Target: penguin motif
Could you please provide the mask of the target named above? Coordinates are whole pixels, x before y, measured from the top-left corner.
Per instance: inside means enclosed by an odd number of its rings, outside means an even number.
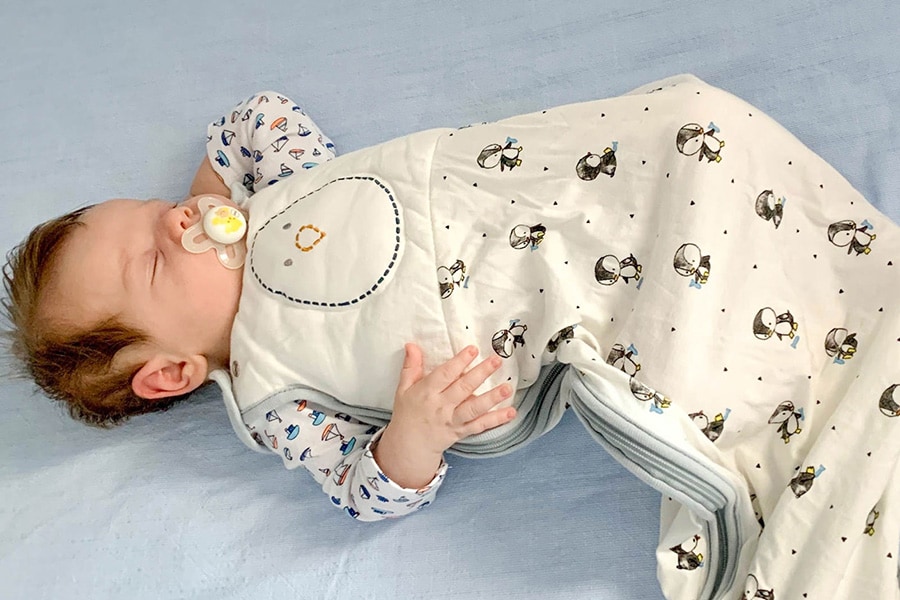
[[[611,178],[614,177],[617,164],[615,149],[611,147],[606,147],[602,155],[589,152],[579,159],[575,168],[577,176],[584,181],[593,181],[601,173],[607,175]],[[616,146],[616,142],[612,145]]]
[[[777,431],[781,432],[781,437],[785,444],[789,443],[791,436],[798,434],[803,430],[800,427],[800,420],[804,419],[802,412],[797,412],[792,402],[786,401],[779,404],[774,411],[768,421],[769,424],[779,424]]]
[[[751,600],[755,599],[768,600],[775,600],[774,589],[761,589],[758,581],[755,575],[749,573],[742,596],[742,600]]]
[[[889,417],[895,417],[900,416],[900,403],[898,403],[897,392],[897,388],[900,387],[900,384],[893,384],[884,391],[880,397],[879,402],[879,410],[885,415]]]
[[[462,260],[457,259],[453,264],[448,267],[441,266],[437,270],[437,274],[441,298],[445,299],[450,297],[456,287],[461,285],[464,287],[467,282],[466,271],[466,266]]]
[[[482,149],[477,159],[478,165],[483,168],[488,169],[494,168],[499,164],[501,172],[507,169],[511,170],[522,163],[520,156],[523,146],[512,146],[518,142],[516,139],[508,137],[505,145],[497,144],[490,144]]]
[[[765,524],[760,505],[758,497],[755,493],[751,493],[750,496],[751,506],[754,512],[755,517],[760,525],[761,529],[765,529]]]
[[[548,342],[547,349],[550,353],[556,352],[560,345],[565,341],[574,337],[574,325],[572,326],[568,326],[555,333]]]
[[[621,344],[615,343],[607,357],[607,363],[633,377],[641,368],[640,364],[635,362],[631,357],[637,353],[632,346],[627,349]]]
[[[756,214],[765,221],[772,221],[777,230],[782,220],[784,207],[785,197],[776,198],[772,190],[765,190],[756,198],[755,208]]]
[[[754,335],[759,339],[764,340],[771,338],[774,333],[780,341],[785,337],[793,339],[799,326],[792,315],[789,310],[777,316],[775,312],[770,306],[765,308],[760,309],[754,319],[753,326]]]
[[[495,333],[492,338],[492,349],[502,358],[507,358],[511,357],[516,347],[525,345],[524,334],[527,329],[527,325],[521,324],[514,320],[511,323],[509,328],[500,330]]]
[[[704,255],[698,246],[692,243],[687,243],[681,245],[675,253],[673,261],[675,271],[680,275],[684,277],[693,277],[698,286],[707,283],[710,271],[710,255]]]
[[[621,279],[627,284],[633,279],[637,281],[641,276],[642,267],[633,254],[621,261],[615,256],[611,254],[600,257],[595,264],[595,279],[602,285],[612,285]]]
[[[652,401],[651,411],[661,413],[663,409],[668,408],[671,404],[670,399],[631,376],[629,383],[632,394],[639,400],[643,402]],[[638,364],[637,368],[640,368]]]
[[[876,239],[876,235],[867,233],[870,225],[864,222],[863,226],[857,227],[856,223],[852,220],[843,220],[829,225],[828,230],[828,238],[831,243],[838,247],[848,247],[847,254],[855,252],[857,256],[863,254],[868,255],[871,251],[870,245],[872,241]]]
[[[818,475],[814,467],[808,466],[805,470],[800,472],[790,481],[789,486],[796,497],[799,498],[809,491],[813,484],[815,479]]]
[[[856,333],[849,333],[847,329],[843,328],[833,328],[827,334],[824,342],[826,354],[830,357],[836,357],[837,359],[846,360],[852,359],[857,350],[858,342],[856,338]]]
[[[706,436],[711,442],[715,442],[720,436],[724,430],[725,418],[721,413],[716,414],[712,420],[702,411],[689,414],[689,418],[691,418],[693,422]]]
[[[684,542],[668,549],[678,555],[678,559],[676,568],[680,570],[693,570],[703,565],[703,555],[694,553],[701,539],[699,535],[695,535],[692,539],[693,544],[690,549],[683,548]]]
[[[510,231],[509,240],[510,246],[515,249],[523,249],[530,246],[532,250],[536,250],[543,240],[546,232],[546,227],[539,223],[533,226],[520,224],[516,226]]]
[[[698,162],[706,158],[708,162],[721,162],[722,158],[719,153],[726,143],[715,136],[720,132],[714,123],[710,123],[708,129],[704,130],[702,126],[696,123],[689,123],[680,128],[676,137],[676,146],[679,152],[686,156],[698,155]]]
[[[880,514],[877,510],[877,505],[872,508],[867,517],[863,533],[869,536],[873,536],[875,532],[875,528],[874,526],[875,522],[880,515]]]

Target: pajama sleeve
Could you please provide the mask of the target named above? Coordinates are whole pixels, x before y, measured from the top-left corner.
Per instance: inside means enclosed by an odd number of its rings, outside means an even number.
[[[300,170],[311,168],[335,157],[334,145],[296,103],[284,95],[271,91],[256,93],[207,127],[207,155],[213,167],[230,189],[237,183],[246,190],[248,196],[285,178]]]
[[[384,429],[365,424],[343,413],[334,413],[315,406],[304,400],[294,400],[270,411],[257,421],[247,423],[254,437],[281,457],[286,469],[305,467],[328,495],[331,503],[355,519],[367,521],[401,517],[419,510],[432,502],[448,468],[443,461],[431,481],[420,489],[403,488],[385,475],[375,460],[372,450]]]

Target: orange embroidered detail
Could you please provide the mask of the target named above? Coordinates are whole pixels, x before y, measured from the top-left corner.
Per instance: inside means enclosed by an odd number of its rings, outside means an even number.
[[[295,246],[303,252],[308,252],[314,249],[315,246],[319,244],[326,235],[326,233],[318,228],[311,224],[306,224],[299,228],[298,232],[295,237]],[[318,234],[318,237],[309,245],[303,245],[300,241],[300,235],[306,230],[311,230]]]

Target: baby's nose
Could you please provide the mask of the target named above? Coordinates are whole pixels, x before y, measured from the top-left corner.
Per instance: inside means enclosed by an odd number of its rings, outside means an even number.
[[[170,235],[179,240],[185,230],[198,221],[199,215],[187,205],[179,204],[171,209],[166,216],[166,228]]]
[[[195,223],[199,217],[189,206],[180,205],[176,207],[178,225],[179,225],[182,230],[186,229]]]

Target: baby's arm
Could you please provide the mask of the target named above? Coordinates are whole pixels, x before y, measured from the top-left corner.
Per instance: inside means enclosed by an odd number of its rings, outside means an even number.
[[[208,156],[203,159],[199,168],[191,185],[190,192],[190,196],[197,196],[205,194],[215,194],[230,198],[231,192],[228,186],[226,186],[222,178],[214,169],[211,164]]]
[[[501,359],[494,355],[466,371],[477,355],[477,349],[469,346],[426,376],[424,372],[422,352],[416,344],[408,344],[394,405],[393,415],[374,451],[376,460],[393,480],[410,487],[419,487],[443,460],[443,453],[460,439],[480,433],[506,423],[515,417],[515,408],[491,410],[513,392],[507,383],[475,397],[474,392],[500,365]]]
[[[238,184],[244,187],[250,195],[298,171],[310,168],[335,157],[334,145],[303,110],[285,95],[265,90],[254,95],[208,126],[207,133],[207,156],[201,164],[191,188],[191,194],[215,193],[229,197],[232,185]]]
[[[255,422],[247,423],[263,443],[280,456],[288,469],[305,467],[323,488],[333,504],[355,519],[366,521],[400,517],[418,510],[431,503],[446,473],[447,467],[442,461],[432,469],[430,474],[421,485],[404,487],[386,475],[374,458],[372,448],[379,440],[384,430],[360,422],[342,413],[335,413],[301,400],[286,403]]]
[[[356,519],[368,521],[400,517],[420,509],[432,502],[447,470],[442,453],[460,439],[508,422],[516,413],[512,408],[490,412],[491,408],[510,395],[509,385],[504,384],[478,397],[471,394],[497,367],[497,357],[493,357],[464,372],[475,356],[469,347],[424,377],[422,354],[417,346],[409,344],[398,387],[393,417],[388,426],[382,429],[364,424],[346,415],[331,412],[302,400],[288,402],[248,425],[262,443],[281,456],[286,468],[306,467],[335,504]]]

